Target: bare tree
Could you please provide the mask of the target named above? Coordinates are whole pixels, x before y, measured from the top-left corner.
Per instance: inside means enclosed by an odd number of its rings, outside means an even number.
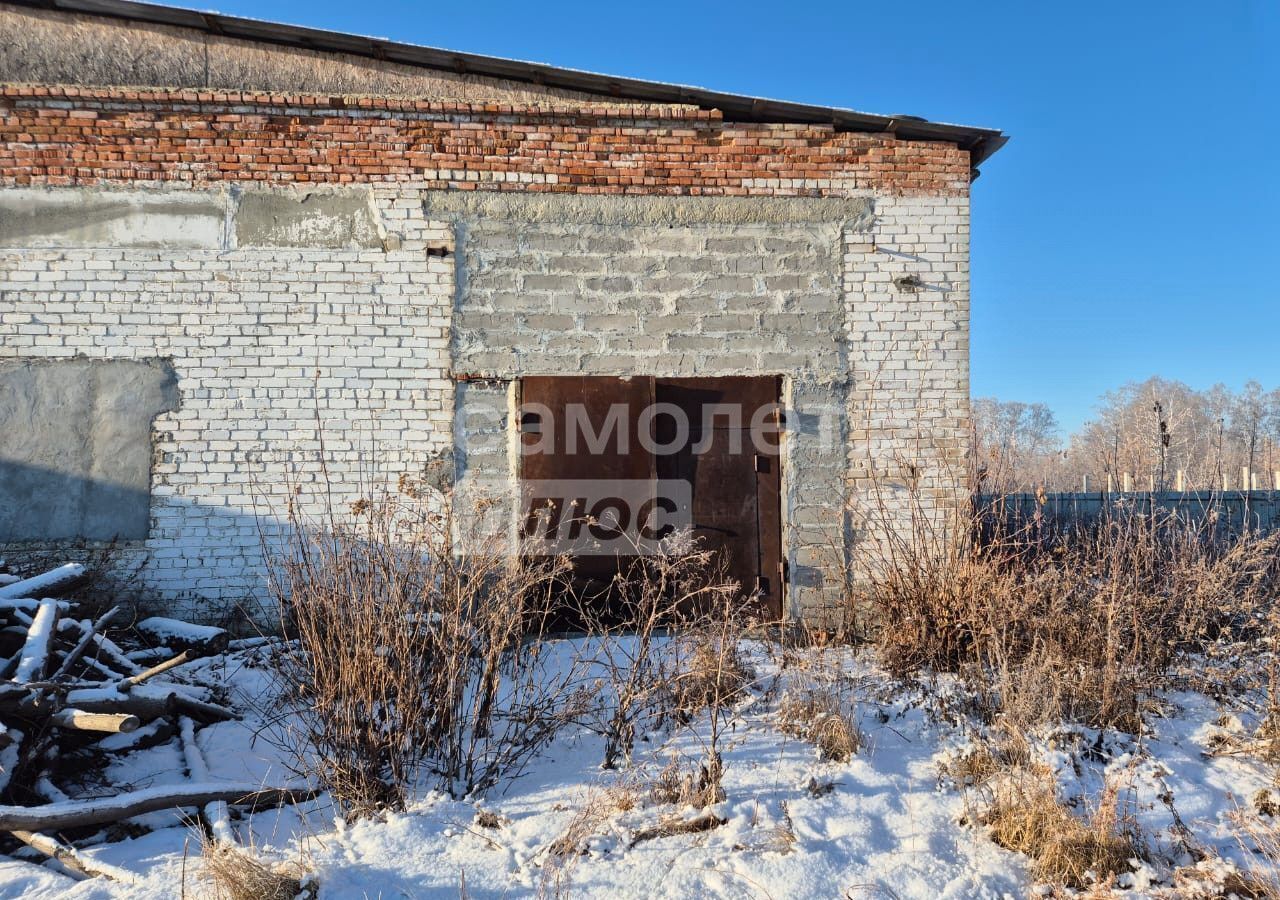
[[[1024,403],[988,397],[975,399],[972,404],[975,439],[974,447],[978,478],[982,482],[982,491],[999,493],[1051,485],[1054,480],[1054,471],[1061,458],[1061,451],[1057,420],[1052,411],[1044,403]]]
[[[1169,489],[1179,482],[1187,489],[1216,490],[1237,482],[1243,469],[1262,474],[1267,487],[1280,463],[1276,453],[1280,440],[1280,389],[1268,390],[1253,380],[1237,392],[1221,384],[1199,391],[1181,382],[1156,377],[1128,384],[1102,396],[1095,417],[1070,436],[1066,450],[1059,449],[1054,414],[1042,404],[1015,403],[980,397],[973,402],[975,461],[983,492],[1020,490],[1079,490],[1086,475],[1100,487],[1108,482],[1121,489],[1128,475],[1136,489]]]

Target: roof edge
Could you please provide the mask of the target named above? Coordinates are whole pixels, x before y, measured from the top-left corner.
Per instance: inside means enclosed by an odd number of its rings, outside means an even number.
[[[934,122],[911,116],[883,116],[846,109],[726,93],[703,88],[622,77],[311,28],[129,0],[0,0],[0,4],[91,15],[186,28],[224,37],[347,54],[432,69],[504,79],[643,102],[687,105],[720,110],[726,120],[777,123],[826,124],[842,130],[892,134],[904,140],[950,142],[970,152],[975,178],[978,167],[1009,140],[1001,130]]]

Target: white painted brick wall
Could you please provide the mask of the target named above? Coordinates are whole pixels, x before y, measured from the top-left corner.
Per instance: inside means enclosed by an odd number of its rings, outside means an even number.
[[[231,601],[263,599],[259,513],[269,534],[296,484],[313,497],[322,440],[336,503],[343,508],[370,487],[383,486],[449,446],[453,404],[449,365],[449,332],[454,280],[452,258],[427,255],[427,246],[452,245],[450,229],[422,221],[420,203],[403,191],[379,195],[380,212],[403,239],[398,250],[238,250],[229,252],[124,250],[0,250],[0,358],[171,358],[179,380],[180,406],[155,420],[151,535],[144,547],[151,560],[142,575],[146,585],[181,612],[214,617]]]
[[[946,525],[948,514],[967,499],[967,458],[969,443],[969,201],[967,197],[877,198],[875,223],[868,231],[845,233],[844,280],[852,378],[849,457],[855,517],[865,517],[854,525],[884,532],[878,526],[909,527],[912,506],[906,486],[914,480],[919,489],[917,509],[937,525]],[[895,279],[915,275],[922,284],[914,292],[895,286]]]

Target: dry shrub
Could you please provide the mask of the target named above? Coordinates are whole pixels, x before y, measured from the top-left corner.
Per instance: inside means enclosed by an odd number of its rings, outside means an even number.
[[[744,695],[753,677],[738,651],[738,634],[717,634],[718,626],[714,622],[680,637],[684,650],[678,672],[674,676],[673,705],[679,718],[685,722],[704,710],[718,709]]]
[[[578,666],[550,668],[535,637],[554,613],[565,560],[514,556],[500,537],[478,536],[457,527],[448,495],[428,494],[402,482],[401,488],[355,504],[349,512],[327,509],[317,517],[303,514],[300,503],[290,504],[285,545],[269,548],[269,573],[286,633],[294,637],[276,657],[278,672],[294,714],[283,742],[293,750],[299,772],[316,777],[349,817],[404,807],[420,774],[434,773],[441,787],[457,797],[482,791],[517,771],[560,729],[585,711],[591,700]]]
[[[298,864],[285,863],[269,865],[249,851],[236,846],[214,842],[202,834],[203,872],[211,887],[213,895],[221,900],[294,900],[298,898],[312,898],[317,894],[314,882],[303,885],[304,869]]]
[[[693,723],[705,714],[708,725],[705,732],[695,728],[694,733],[703,743],[703,758],[698,767],[698,806],[704,806],[719,802],[725,797],[722,785],[724,765],[721,749],[723,734],[737,704],[746,697],[754,676],[743,660],[739,649],[746,625],[742,603],[736,593],[723,592],[717,595],[718,605],[707,610],[696,626],[688,630],[676,640],[677,670],[673,692],[674,713],[678,722]]]
[[[1210,522],[1194,525],[1170,513],[1115,503],[1094,523],[1056,531],[1039,521],[1006,529],[981,514],[968,523],[948,520],[913,493],[909,511],[896,514],[884,500],[864,518],[881,538],[866,542],[854,558],[859,571],[851,601],[852,609],[873,620],[875,639],[886,667],[900,676],[922,670],[961,673],[977,691],[989,694],[990,707],[1029,724],[1055,719],[1074,719],[1092,725],[1139,729],[1144,697],[1154,690],[1179,654],[1194,652],[1225,636],[1241,637],[1257,631],[1280,584],[1280,535],[1223,534]]]
[[[1037,880],[1078,889],[1108,882],[1121,874],[1132,871],[1131,860],[1143,857],[1144,851],[1133,824],[1119,814],[1117,781],[1108,783],[1093,814],[1088,820],[1074,814],[1059,800],[1053,775],[1043,768],[1014,770],[993,781],[991,802],[979,820],[989,827],[994,843],[1031,857]]]
[[[739,597],[739,585],[727,576],[723,557],[699,545],[686,530],[665,537],[654,551],[625,560],[609,588],[607,608],[602,608],[594,597],[575,603],[574,617],[596,642],[612,707],[600,730],[606,738],[603,765],[608,770],[630,762],[638,726],[646,719],[658,725],[671,708],[684,709],[696,699],[681,693],[686,690],[702,693],[699,709],[706,707],[708,685],[672,672],[676,661],[665,651],[666,637],[672,630],[688,634],[705,633],[722,613],[731,609]],[[705,676],[711,668],[736,663],[707,647],[693,669]],[[733,677],[726,671],[723,680]]]
[[[847,762],[864,744],[864,738],[853,718],[852,713],[833,691],[818,689],[785,694],[779,708],[778,718],[779,726],[786,733],[815,744],[823,761]]]

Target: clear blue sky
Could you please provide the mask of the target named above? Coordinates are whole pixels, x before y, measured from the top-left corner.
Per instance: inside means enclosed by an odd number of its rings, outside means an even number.
[[[1237,387],[1249,378],[1280,387],[1280,37],[1280,0],[1070,2],[873,2],[794,0],[789,3],[609,2],[429,3],[380,0],[358,3],[323,0],[217,0],[217,11],[565,66],[778,98],[1002,128],[1011,142],[985,165],[973,192],[973,393],[1050,404],[1068,431],[1087,418],[1102,391],[1156,374],[1204,387],[1220,381]]]

